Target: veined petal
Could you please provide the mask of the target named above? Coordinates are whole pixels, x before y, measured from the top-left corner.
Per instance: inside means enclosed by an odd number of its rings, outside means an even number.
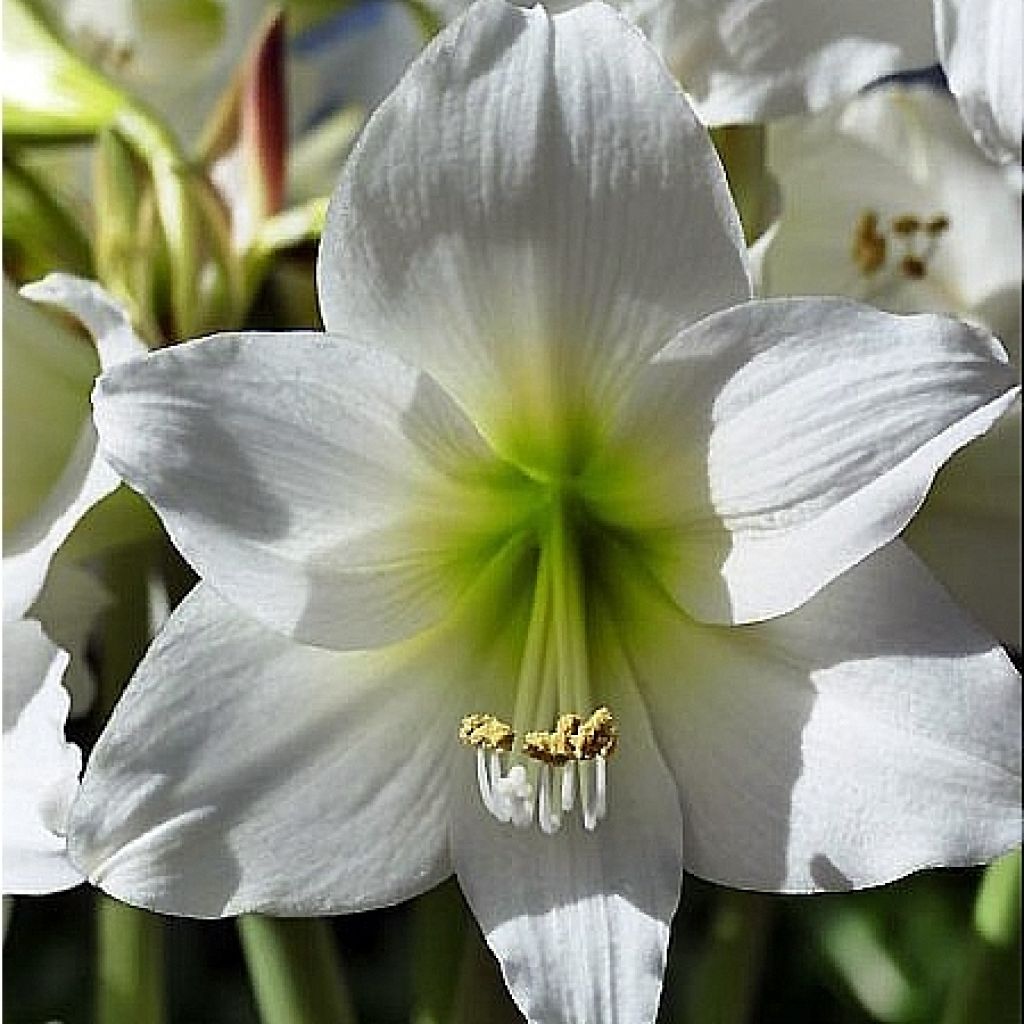
[[[992,858],[1020,842],[1020,678],[997,644],[973,626],[904,546],[896,541],[847,573],[797,611],[767,623],[733,629],[696,625],[665,603],[648,602],[640,627],[662,642],[637,646],[633,665],[650,705],[653,728],[678,784],[683,808],[687,868],[700,875],[733,886],[786,891],[847,888],[881,883],[926,866],[968,864]],[[660,619],[674,614],[677,620],[671,633]]]
[[[938,316],[897,317],[843,299],[756,301],[708,318],[661,352],[635,391],[620,441],[661,462],[665,478],[655,492],[663,504],[674,493],[679,504],[673,523],[667,511],[661,525],[676,531],[658,573],[687,612],[704,621],[742,623],[781,615],[800,605],[828,582],[901,532],[922,502],[937,470],[951,454],[987,429],[1012,404],[1019,389],[1004,354],[987,332]]]
[[[498,0],[482,0],[430,44],[365,128],[330,206],[318,266],[321,307],[328,328],[380,340],[434,375],[464,406],[499,448],[516,448],[515,425],[525,421],[541,433],[572,429],[572,418],[602,407],[604,396],[687,322],[750,295],[744,245],[720,165],[707,138],[672,79],[640,35],[610,9],[594,3],[552,18],[540,6],[527,11]]]
[[[475,495],[487,487],[478,479],[472,493],[460,484],[460,473],[487,473],[489,454],[470,423],[431,379],[384,351],[367,349],[334,336],[300,332],[216,336],[164,350],[100,379],[95,394],[96,420],[106,458],[157,508],[172,538],[201,574],[226,598],[272,627],[306,642],[338,648],[372,646],[414,633],[440,618],[480,566],[452,541],[451,525],[471,513]]]
[[[1006,163],[1020,163],[1022,154],[1022,132],[1024,128],[1024,103],[1020,49],[1022,41],[1022,9],[1019,3],[1000,0],[934,0],[939,55],[951,90],[956,97],[962,113],[980,145],[994,158]]]
[[[453,739],[463,703],[454,697],[464,683],[436,647],[418,640],[389,651],[345,653],[303,646],[270,631],[226,603],[202,583],[173,614],[141,664],[92,755],[72,814],[70,847],[73,858],[94,883],[124,901],[169,913],[209,918],[253,911],[298,915],[350,912],[397,902],[434,885],[449,873],[447,838],[450,755],[461,753]]]
[[[625,741],[609,763],[608,816],[590,833],[572,817],[555,836],[545,836],[536,828],[519,829],[499,823],[484,810],[465,759],[453,821],[452,850],[459,883],[502,968],[506,984],[526,1019],[537,1024],[642,1024],[653,1021],[657,1012],[670,925],[682,882],[682,827],[675,785],[655,747],[646,715],[631,680],[614,698]]]
[[[91,420],[86,420],[60,477],[33,514],[22,521],[4,540],[4,618],[8,621],[22,617],[39,594],[53,556],[86,512],[118,487],[120,478],[98,453],[96,433]],[[21,294],[34,301],[52,304],[78,317],[93,336],[101,368],[108,369],[140,356],[147,350],[134,333],[124,312],[97,284],[65,274],[51,274],[47,278],[24,287]]]
[[[82,757],[77,747],[63,740],[70,700],[60,682],[69,658],[46,637],[39,623],[29,619],[4,623],[3,635],[3,894],[38,894],[62,890],[78,884],[83,878],[67,857],[65,831],[68,809],[77,789]]]

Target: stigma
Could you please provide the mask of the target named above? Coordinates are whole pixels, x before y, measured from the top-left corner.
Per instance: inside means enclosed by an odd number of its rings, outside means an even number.
[[[458,732],[461,743],[476,748],[477,782],[484,808],[497,820],[523,829],[536,824],[544,834],[553,835],[561,829],[565,816],[577,811],[585,829],[592,832],[607,813],[607,761],[618,746],[618,729],[611,711],[602,705],[586,719],[575,713],[559,714],[552,731],[534,730],[517,737],[513,728],[490,714],[471,714],[463,718]]]

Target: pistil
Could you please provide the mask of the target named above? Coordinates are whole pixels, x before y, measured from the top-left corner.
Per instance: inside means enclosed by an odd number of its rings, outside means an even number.
[[[615,721],[607,707],[599,707],[585,718],[577,712],[554,713],[558,707],[592,708],[587,637],[586,582],[570,496],[554,487],[540,531],[533,596],[520,664],[511,726],[492,715],[475,714],[464,717],[459,732],[461,742],[477,748],[477,780],[483,805],[498,821],[524,827],[535,822],[546,835],[561,829],[565,816],[578,808],[584,827],[592,831],[607,814],[607,759],[615,750],[619,738]]]

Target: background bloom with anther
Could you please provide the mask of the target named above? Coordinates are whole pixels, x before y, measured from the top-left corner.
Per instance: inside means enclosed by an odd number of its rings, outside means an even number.
[[[559,15],[483,0],[431,44],[368,123],[332,201],[319,258],[319,291],[327,333],[230,334],[189,342],[103,376],[95,393],[96,419],[105,456],[157,507],[170,534],[203,579],[152,646],[93,753],[72,819],[72,854],[97,885],[134,904],[187,915],[340,913],[385,905],[421,892],[455,871],[520,1007],[531,1021],[652,1021],[683,867],[733,885],[797,891],[878,883],[927,864],[979,862],[1019,840],[1019,678],[995,643],[972,626],[897,540],[945,458],[989,426],[1014,401],[1014,374],[987,333],[940,316],[899,317],[839,299],[752,302],[742,234],[710,141],[650,46],[613,11],[593,4]]]

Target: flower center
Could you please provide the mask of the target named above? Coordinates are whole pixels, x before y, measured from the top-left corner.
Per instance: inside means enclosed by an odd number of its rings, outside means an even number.
[[[886,270],[900,278],[913,281],[922,279],[927,275],[929,262],[933,257],[941,239],[950,227],[950,218],[941,214],[926,219],[911,213],[900,214],[890,219],[887,225],[883,225],[877,212],[867,209],[858,217],[854,230],[850,256],[863,277],[872,278]],[[890,254],[894,260],[889,264]]]
[[[581,716],[594,707],[588,646],[587,573],[584,558],[590,524],[571,488],[554,482],[538,517],[536,528],[537,549],[532,598],[515,688],[511,725],[490,714],[469,714],[462,721],[458,736],[464,744],[476,747],[478,784],[483,805],[499,821],[524,828],[536,822],[546,835],[560,831],[564,815],[578,807],[586,830],[594,829],[607,812],[607,760],[617,747],[618,735],[614,717],[607,707],[600,706],[585,719]]]

